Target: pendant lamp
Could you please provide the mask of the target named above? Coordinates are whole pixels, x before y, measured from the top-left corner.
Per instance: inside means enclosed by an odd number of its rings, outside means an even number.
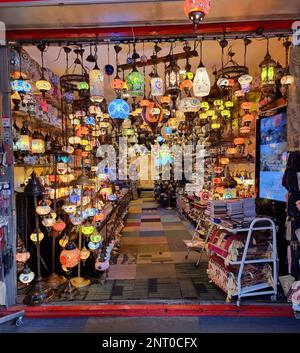
[[[211,84],[209,76],[205,67],[203,64],[202,59],[202,39],[200,42],[200,63],[197,69],[193,83],[193,87],[194,95],[197,97],[204,97],[209,95],[211,87]]]
[[[94,67],[89,73],[89,80],[90,96],[90,100],[93,102],[97,102],[99,103],[103,101],[104,97],[104,75],[103,71],[99,68],[97,62],[96,62]]]
[[[40,50],[41,54],[41,76],[40,80],[37,81],[36,84],[37,89],[42,93],[43,98],[45,98],[46,93],[52,88],[51,83],[45,79],[44,72],[45,71],[44,64],[44,60],[43,56],[45,49],[45,43],[38,45],[38,49]]]
[[[260,65],[261,71],[261,82],[263,87],[267,86],[274,89],[275,81],[275,71],[276,63],[272,58],[269,52],[269,38],[267,38],[267,52],[264,59],[261,63]]]
[[[197,28],[200,23],[209,12],[211,7],[211,1],[209,0],[185,0],[184,5],[184,11],[186,16],[193,22],[195,29],[197,29]]]

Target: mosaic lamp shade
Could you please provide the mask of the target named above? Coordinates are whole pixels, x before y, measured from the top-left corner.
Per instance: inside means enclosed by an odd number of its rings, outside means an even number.
[[[50,82],[44,79],[41,79],[37,81],[36,84],[37,89],[41,92],[44,93],[48,92],[51,88],[52,86]]]
[[[78,265],[80,261],[81,256],[81,252],[80,251],[72,241],[70,238],[69,240],[65,247],[62,251],[60,255],[60,261],[61,265],[68,269],[70,269]]]
[[[108,106],[108,112],[111,118],[116,119],[125,119],[129,117],[130,111],[130,107],[128,103],[125,100],[118,98],[111,101]]]
[[[92,102],[102,102],[104,98],[104,75],[103,71],[99,69],[97,65],[96,65],[94,69],[89,72],[89,82],[90,94],[90,98]]]
[[[153,77],[150,82],[151,90],[151,94],[153,97],[162,96],[163,96],[164,92],[164,85],[163,80],[159,77]]]
[[[135,97],[142,96],[144,93],[143,88],[144,90],[144,83],[145,79],[142,73],[140,73],[135,67],[132,72],[127,76],[125,80],[127,85],[129,89],[129,93],[131,97]]]
[[[21,93],[27,94],[30,92],[31,88],[31,87],[30,83],[21,78],[14,80],[11,82],[11,89],[16,92]]]
[[[197,97],[204,97],[209,95],[211,87],[211,84],[209,76],[207,70],[204,66],[200,64],[200,65],[197,69],[193,83],[193,87],[194,95]]]

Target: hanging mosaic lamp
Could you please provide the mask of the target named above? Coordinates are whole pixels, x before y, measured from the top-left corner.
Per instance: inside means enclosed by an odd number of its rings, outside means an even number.
[[[150,84],[151,90],[151,94],[153,97],[162,96],[163,96],[164,90],[164,86],[163,81],[160,77],[156,76],[152,78],[151,79]]]
[[[194,95],[197,97],[205,97],[209,95],[211,87],[211,84],[209,76],[207,70],[203,64],[202,59],[202,41],[200,41],[200,63],[196,71],[196,72],[193,83],[193,87]]]
[[[45,142],[44,138],[39,132],[35,131],[33,134],[31,144],[31,152],[34,154],[40,154],[45,152]]]
[[[41,70],[41,79],[36,82],[36,86],[38,90],[42,93],[43,97],[45,97],[45,95],[51,88],[52,87],[50,82],[45,79],[44,72],[45,71],[44,64],[44,60],[43,56],[45,49],[45,44],[40,44],[42,45],[38,45],[38,49],[40,50],[41,54],[41,59],[42,63]]]
[[[132,72],[126,77],[126,82],[127,84],[129,89],[129,93],[131,97],[135,97],[142,96],[144,93],[144,79],[145,81],[144,75],[137,70],[136,67],[134,67]]]
[[[97,63],[96,63],[94,68],[89,72],[89,82],[90,96],[90,100],[93,102],[97,102],[99,103],[103,101],[104,97],[104,74],[102,70],[98,67]]]
[[[241,87],[241,89],[244,93],[248,93],[250,90],[250,86],[253,79],[253,77],[248,74],[246,74],[239,77],[238,81]]]
[[[116,98],[109,103],[108,108],[108,112],[111,118],[116,119],[125,119],[129,117],[130,111],[130,107],[128,103],[124,100],[119,98]]]
[[[196,98],[192,97],[184,97],[184,98],[180,100],[179,107],[179,109],[183,112],[189,113],[190,112],[198,112],[200,109],[200,100]]]
[[[186,16],[193,22],[195,29],[197,28],[200,23],[209,12],[211,8],[211,1],[209,0],[185,0],[184,5],[184,11]]]
[[[261,82],[263,87],[266,86],[274,86],[275,84],[275,71],[276,63],[272,58],[269,52],[269,37],[267,40],[267,52],[264,59],[261,63],[260,65],[261,71]]]

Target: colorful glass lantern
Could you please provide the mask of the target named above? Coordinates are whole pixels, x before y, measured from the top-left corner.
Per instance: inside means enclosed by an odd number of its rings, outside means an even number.
[[[30,132],[26,126],[24,125],[21,130],[19,138],[17,142],[16,143],[17,148],[22,151],[30,151],[31,147],[31,139]]]
[[[228,165],[230,161],[229,162],[229,158],[225,157],[221,157],[220,160],[220,164],[224,165]]]
[[[199,111],[201,106],[199,105],[201,104],[199,100],[199,99],[191,97],[186,97],[182,99],[181,98],[179,105],[179,109],[183,112],[197,112]]]
[[[31,151],[33,154],[37,154],[44,153],[45,151],[45,142],[43,136],[42,136],[37,132],[33,134],[31,144]]]
[[[196,29],[199,24],[209,12],[211,8],[211,1],[209,0],[185,0],[184,6],[184,10],[185,14],[193,23]]]
[[[230,118],[231,116],[231,112],[230,111],[226,109],[227,110],[222,110],[221,112],[221,116],[225,118]]]
[[[93,70],[90,70],[89,75],[89,82],[90,96],[90,100],[93,102],[102,102],[104,98],[104,75],[103,71],[98,68],[97,64],[96,64]]]
[[[222,180],[221,178],[213,178],[212,180],[213,184],[217,185],[220,184],[221,184]]]
[[[36,243],[38,240],[39,242],[43,240],[44,236],[44,233],[43,233],[39,231],[37,235],[37,233],[33,233],[30,235],[30,239],[34,242]]]
[[[204,97],[209,95],[211,87],[211,84],[209,76],[207,70],[204,65],[201,62],[200,64],[196,71],[195,77],[193,83],[193,87],[194,95],[197,97]]]
[[[248,126],[242,126],[240,129],[240,133],[243,134],[249,134],[251,132],[251,128]]]
[[[238,80],[239,83],[243,92],[248,93],[250,90],[250,86],[253,79],[253,77],[248,74],[246,74],[241,76],[240,76]]]
[[[127,119],[130,113],[130,107],[128,103],[125,100],[118,98],[111,101],[108,106],[108,112],[111,118],[116,119]]]
[[[200,106],[202,110],[207,111],[210,109],[210,106],[208,102],[202,101],[204,102],[201,102]]]
[[[118,91],[117,92],[122,90],[124,86],[124,81],[117,76],[111,81],[111,87],[114,91]]]
[[[153,77],[150,82],[151,91],[151,95],[154,97],[158,96],[162,96],[164,92],[164,87],[163,80],[159,77]]]
[[[166,92],[172,96],[177,95],[180,91],[179,84],[180,86],[180,69],[176,61],[172,55],[169,65],[166,67],[165,74]]]
[[[245,139],[241,137],[236,138],[234,140],[234,144],[237,145],[243,145],[245,143]]]
[[[245,97],[245,92],[242,90],[238,90],[234,92],[235,97],[237,98],[241,98]]]
[[[207,113],[200,113],[199,116],[201,120],[207,120],[208,118],[208,117]]]
[[[144,93],[143,89],[144,87],[144,81],[145,79],[142,73],[141,73],[134,67],[133,71],[126,77],[126,82],[128,86],[130,96],[135,97],[142,96]]]
[[[90,251],[84,246],[81,251],[80,253],[80,257],[82,261],[86,261],[90,255]]]
[[[31,87],[30,83],[24,80],[21,75],[21,77],[19,79],[15,80],[13,80],[11,84],[11,88],[12,90],[21,94],[27,94],[30,92],[31,88]]]
[[[74,145],[76,144],[80,144],[81,140],[82,139],[78,136],[70,136],[68,140],[70,144]]]
[[[66,229],[66,223],[62,220],[60,219],[59,218],[53,226],[53,230],[57,232],[61,232],[64,231],[65,227]]]
[[[242,119],[243,124],[247,126],[249,126],[253,123],[254,119],[254,116],[252,114],[248,113],[249,114],[245,114]]]
[[[36,81],[36,86],[39,91],[45,94],[47,92],[52,88],[50,87],[52,87],[50,82],[44,79],[43,79]]]
[[[81,81],[82,82],[78,82],[77,85],[77,89],[80,91],[85,91],[89,90],[89,84],[87,82]]]
[[[102,240],[102,236],[98,233],[94,233],[96,234],[92,234],[90,237],[90,239],[93,243],[97,243],[101,241]]]
[[[80,257],[81,253],[80,251],[73,242],[69,239],[69,240],[60,255],[60,262],[65,268],[70,269],[78,265],[80,261]]]
[[[33,280],[35,276],[34,272],[30,270],[30,268],[25,266],[24,270],[23,271],[20,275],[19,278],[20,282],[24,284],[28,284],[33,281]]]
[[[161,104],[169,105],[171,101],[171,97],[167,95],[165,95],[161,97]]]
[[[219,174],[221,174],[224,170],[224,168],[219,166],[215,167],[214,168],[214,173]]]
[[[74,99],[74,94],[72,92],[68,92],[68,91],[64,93],[63,96],[64,101],[68,104],[72,103]]]
[[[228,109],[230,109],[234,107],[234,105],[233,101],[226,101],[225,103],[225,107]]]
[[[274,85],[275,83],[275,72],[276,62],[274,61],[269,53],[269,38],[267,41],[267,52],[264,59],[261,63],[260,65],[261,71],[261,78],[262,86]]]
[[[252,104],[251,102],[244,102],[241,104],[241,108],[244,110],[248,110],[248,112],[251,108]]]
[[[186,92],[187,94],[193,87],[193,81],[192,81],[189,79],[184,79],[180,84],[180,89]]]
[[[149,100],[144,97],[140,102],[140,104],[139,102],[141,108],[144,108],[150,106],[150,104],[151,104]]]
[[[50,228],[54,226],[53,225],[57,222],[56,221],[54,218],[50,217],[48,218],[43,218],[42,223],[46,228]]]
[[[49,214],[51,210],[50,206],[46,205],[40,205],[36,207],[36,213],[41,216],[44,216]]]
[[[221,128],[221,124],[219,122],[215,122],[211,124],[211,127],[213,130],[217,130]]]
[[[237,149],[234,147],[230,147],[226,150],[226,154],[230,156],[232,156],[236,154],[237,153]]]

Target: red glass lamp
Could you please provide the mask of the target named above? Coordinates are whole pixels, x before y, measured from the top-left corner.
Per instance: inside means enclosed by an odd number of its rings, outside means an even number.
[[[184,5],[184,11],[187,17],[193,22],[195,29],[197,28],[199,24],[209,12],[211,7],[211,1],[209,0],[185,0]]]

